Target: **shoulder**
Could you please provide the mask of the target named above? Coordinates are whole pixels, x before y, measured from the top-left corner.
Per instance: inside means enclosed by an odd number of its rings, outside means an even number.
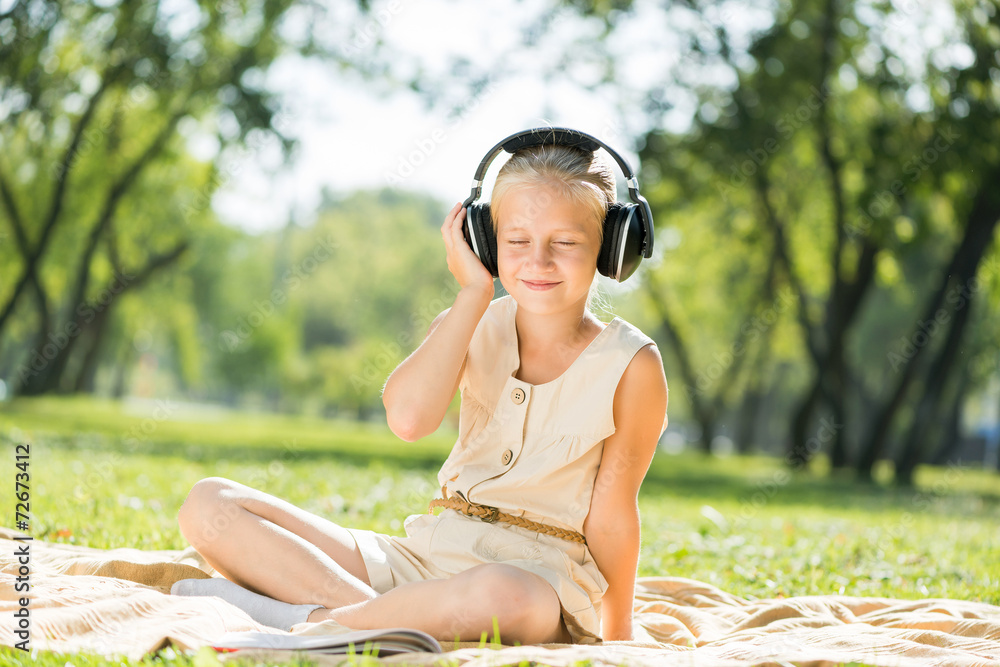
[[[485,317],[496,317],[510,310],[513,302],[512,298],[508,295],[490,301]],[[428,328],[428,335],[433,332],[450,311],[450,307],[442,311],[433,319]]]
[[[661,432],[667,426],[666,413],[668,401],[668,388],[661,355],[655,343],[651,341],[638,349],[627,366],[618,384],[614,399],[614,417],[616,424],[620,425],[643,421],[657,422]]]
[[[661,354],[654,342],[650,342],[639,349],[632,358],[624,372],[618,386],[618,393],[631,390],[638,387],[647,388],[660,388],[666,393],[666,381]]]
[[[652,338],[645,334],[637,327],[625,320],[619,317],[615,317],[613,321],[607,326],[616,325],[618,338],[625,346],[633,351],[637,351],[651,345],[655,348],[655,343]]]

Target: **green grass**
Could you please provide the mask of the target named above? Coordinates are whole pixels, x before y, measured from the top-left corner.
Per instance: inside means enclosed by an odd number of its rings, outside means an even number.
[[[0,404],[0,442],[12,462],[15,443],[31,442],[32,534],[39,539],[105,548],[179,549],[187,546],[177,527],[176,512],[195,481],[215,474],[251,485],[345,525],[401,534],[405,515],[423,512],[436,489],[435,473],[455,437],[448,428],[418,443],[400,442],[382,425],[236,413],[170,404],[122,404],[80,399],[43,399]],[[906,598],[949,597],[1000,604],[1000,480],[996,474],[970,469],[919,469],[915,491],[864,485],[817,473],[788,474],[776,460],[763,457],[708,459],[694,453],[675,456],[657,454],[639,499],[644,528],[639,575],[675,575],[706,581],[745,598],[829,594]],[[123,664],[210,667],[215,661],[206,653],[193,657],[167,654]],[[37,664],[64,667],[68,657],[39,653]],[[73,667],[109,664],[95,656],[72,655]],[[0,649],[0,665],[21,663],[21,652]],[[13,469],[4,485],[13,496]]]

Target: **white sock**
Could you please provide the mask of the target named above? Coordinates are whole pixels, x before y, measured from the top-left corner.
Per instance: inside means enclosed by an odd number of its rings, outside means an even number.
[[[180,580],[173,584],[170,591],[171,595],[188,596],[216,596],[238,607],[260,624],[288,631],[293,625],[307,621],[309,614],[314,610],[324,606],[316,604],[304,604],[298,605],[287,603],[255,593],[223,578],[212,578],[208,579],[188,579]]]

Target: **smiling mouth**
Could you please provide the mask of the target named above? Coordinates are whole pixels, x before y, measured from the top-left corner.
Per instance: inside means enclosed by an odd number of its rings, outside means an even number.
[[[536,290],[545,290],[550,289],[560,284],[560,282],[538,281],[522,281],[529,289]]]

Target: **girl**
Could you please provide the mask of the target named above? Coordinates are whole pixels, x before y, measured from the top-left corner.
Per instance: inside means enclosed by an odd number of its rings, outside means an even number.
[[[589,310],[606,209],[615,201],[614,177],[605,161],[575,147],[546,145],[520,149],[501,168],[491,199],[500,280],[509,295],[494,300],[493,279],[462,236],[466,210],[456,203],[441,227],[449,270],[461,286],[453,305],[434,319],[421,346],[392,372],[382,392],[388,423],[397,436],[412,442],[437,430],[457,390],[462,389],[459,438],[440,472],[443,513],[409,516],[403,538],[344,528],[266,494],[225,479],[209,478],[196,483],[178,514],[183,535],[225,579],[183,580],[172,588],[174,594],[218,595],[247,610],[259,622],[287,629],[296,622],[333,620],[351,629],[406,627],[424,630],[442,640],[477,640],[497,624],[504,643],[592,642],[630,639],[640,533],[636,496],[666,422],[667,388],[661,359],[653,341],[619,318],[603,325]]]

